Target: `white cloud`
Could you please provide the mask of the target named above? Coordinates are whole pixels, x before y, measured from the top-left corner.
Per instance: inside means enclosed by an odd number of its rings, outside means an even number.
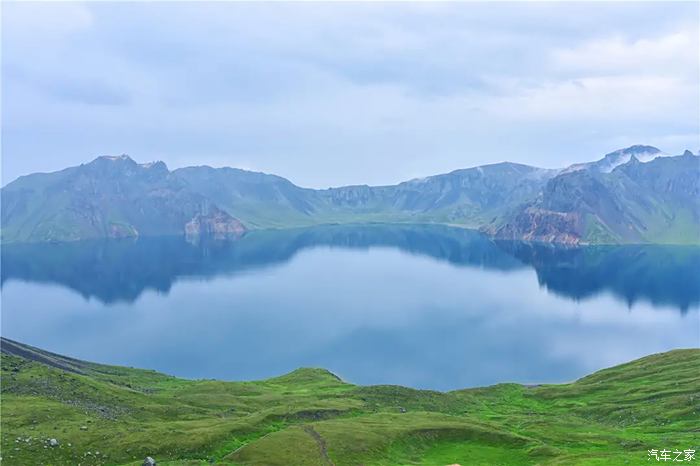
[[[504,77],[495,77],[494,81],[504,94],[484,105],[488,112],[494,116],[524,120],[563,120],[575,121],[640,122],[669,121],[673,119],[683,119],[697,124],[700,95],[697,26],[685,23],[678,28],[664,34],[651,33],[647,36],[633,40],[627,38],[621,33],[611,36],[586,39],[569,48],[553,47],[549,50],[548,61],[543,76],[535,80]]]
[[[551,57],[555,68],[570,71],[627,74],[640,72],[693,74],[697,76],[699,45],[697,27],[693,31],[689,28],[660,36],[628,40],[620,34],[612,37],[591,40],[572,48],[558,48],[553,51]]]
[[[592,120],[603,121],[655,121],[672,118],[684,118],[692,120],[697,117],[699,93],[698,86],[690,83],[682,77],[677,77],[646,75],[623,75],[621,76],[597,76],[546,82],[537,86],[523,87],[514,84],[511,94],[494,99],[487,104],[487,111],[494,116],[521,119],[566,119],[572,121]]]
[[[8,41],[12,44],[21,43],[23,47],[31,47],[46,46],[47,41],[53,41],[60,40],[74,33],[88,29],[93,25],[93,16],[85,4],[71,2],[4,2],[3,7],[3,14],[4,18],[2,23],[3,35],[3,40]]]
[[[3,5],[3,164],[5,181],[27,172],[57,169],[86,161],[96,154],[128,152],[143,161],[162,157],[171,167],[203,162],[234,166],[243,164],[286,176],[303,185],[322,186],[355,183],[387,183],[490,162],[507,160],[551,167],[593,159],[619,147],[609,145],[620,138],[639,138],[630,142],[668,141],[667,152],[682,150],[683,139],[664,136],[698,132],[697,23],[690,20],[699,8],[692,4],[616,3],[473,3],[433,4],[166,2],[96,2],[87,4],[11,3]]]

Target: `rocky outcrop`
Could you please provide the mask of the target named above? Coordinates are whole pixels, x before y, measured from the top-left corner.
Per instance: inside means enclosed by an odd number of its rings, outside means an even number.
[[[184,226],[186,236],[190,237],[203,236],[210,236],[215,238],[236,237],[243,235],[246,231],[245,226],[237,219],[225,212],[215,207],[210,207],[206,212],[198,214]]]
[[[574,212],[560,212],[532,207],[528,207],[516,215],[510,222],[486,232],[493,234],[499,239],[562,243],[567,244],[578,244],[582,242],[585,226],[580,213]]]

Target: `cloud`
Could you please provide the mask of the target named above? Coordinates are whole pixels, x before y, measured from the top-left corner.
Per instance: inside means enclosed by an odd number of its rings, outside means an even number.
[[[353,3],[97,2],[89,3],[12,3],[3,7],[3,181],[28,172],[52,170],[83,162],[97,154],[126,152],[141,160],[163,159],[172,167],[190,164],[242,165],[286,176],[305,186],[323,186],[356,183],[384,184],[478,164],[506,160],[552,167],[593,159],[617,148],[618,140],[640,138],[631,142],[668,141],[667,152],[682,152],[685,139],[670,136],[699,133],[698,106],[697,4],[612,3]]]
[[[699,47],[697,26],[694,30],[690,28],[659,36],[630,40],[620,35],[588,41],[573,48],[559,48],[554,50],[551,57],[556,68],[569,71],[598,72],[607,74],[654,73],[666,74],[679,72],[683,75],[698,75],[698,61]]]
[[[560,119],[582,122],[586,120],[604,122],[630,122],[649,121],[653,122],[670,117],[692,119],[697,117],[697,104],[700,94],[697,85],[691,84],[681,77],[635,75],[611,76],[597,76],[546,82],[533,87],[519,87],[515,84],[511,95],[492,100],[488,104],[488,112],[495,116],[525,120]]]
[[[124,89],[116,88],[98,80],[73,80],[75,81],[57,82],[53,82],[50,87],[50,92],[56,96],[64,99],[90,105],[122,105],[127,104],[130,100],[130,94]]]
[[[48,40],[52,46],[57,46],[56,41],[60,41],[74,34],[87,30],[93,26],[93,17],[86,5],[73,2],[6,2],[3,6],[2,36],[8,50],[12,50],[14,44],[21,44],[23,48],[39,49],[46,46]]]

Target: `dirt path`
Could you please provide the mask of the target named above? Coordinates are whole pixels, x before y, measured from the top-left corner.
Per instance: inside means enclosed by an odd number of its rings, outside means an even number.
[[[333,462],[328,455],[327,448],[325,441],[317,431],[310,425],[305,425],[307,426],[303,426],[303,430],[309,434],[316,442],[318,446],[320,454],[324,463],[328,466],[335,466]]]

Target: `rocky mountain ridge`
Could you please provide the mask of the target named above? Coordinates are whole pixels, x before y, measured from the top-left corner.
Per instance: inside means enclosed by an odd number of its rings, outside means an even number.
[[[231,168],[190,167],[171,170],[162,162],[139,164],[126,155],[97,157],[93,162],[51,173],[39,173],[21,177],[2,189],[2,242],[81,240],[87,238],[170,235],[242,235],[247,229],[296,227],[332,223],[439,223],[478,229],[497,238],[570,243],[680,242],[700,243],[700,210],[698,203],[700,176],[699,157],[687,151],[682,156],[668,156],[652,146],[634,146],[609,153],[597,161],[554,170],[507,162],[464,169],[388,186],[350,186],[318,190],[299,187],[283,177]]]

